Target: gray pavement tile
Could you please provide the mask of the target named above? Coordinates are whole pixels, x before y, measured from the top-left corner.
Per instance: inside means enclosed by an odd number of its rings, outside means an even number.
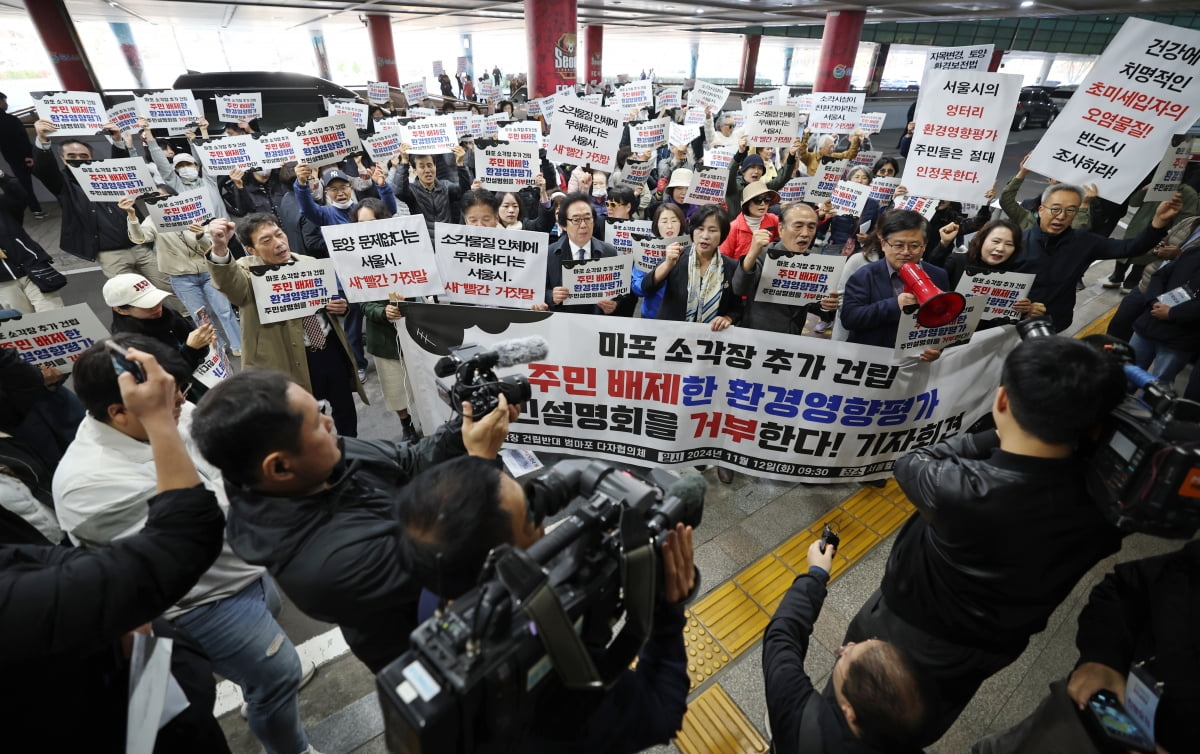
[[[694,553],[694,561],[701,574],[701,590],[698,596],[705,594],[725,582],[740,570],[737,564],[721,547],[717,541],[710,541],[695,548]]]

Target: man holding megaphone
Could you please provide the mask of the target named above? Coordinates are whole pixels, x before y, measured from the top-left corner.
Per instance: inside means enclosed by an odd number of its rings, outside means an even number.
[[[906,284],[906,278],[921,277],[922,288],[937,294],[949,287],[948,277],[943,269],[920,261],[926,248],[926,219],[915,211],[895,210],[887,213],[879,223],[878,232],[883,252],[883,258],[860,269],[846,282],[841,320],[849,332],[848,342],[892,348],[895,344],[901,312],[926,304],[936,303],[931,298],[921,302]],[[940,355],[940,349],[928,348],[919,356],[921,361],[935,361]],[[907,263],[913,265],[902,276],[901,271]],[[944,294],[935,297],[940,302]],[[934,292],[929,284],[940,290]]]

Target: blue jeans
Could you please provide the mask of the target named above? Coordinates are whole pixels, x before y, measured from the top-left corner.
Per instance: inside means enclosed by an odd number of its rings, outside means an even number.
[[[203,306],[212,320],[217,333],[219,345],[222,350],[229,349],[240,350],[242,345],[240,325],[229,301],[221,292],[214,287],[208,272],[194,274],[169,276],[172,287],[178,297],[188,310],[190,316]]]
[[[270,754],[299,754],[308,748],[308,740],[301,725],[298,704],[301,664],[293,644],[273,617],[280,609],[279,595],[269,577],[265,576],[227,599],[203,605],[176,618],[173,623],[187,632],[209,658],[215,672],[239,685],[248,704],[248,721],[250,729]]]
[[[1148,371],[1161,381],[1171,386],[1179,372],[1191,361],[1195,354],[1185,351],[1169,348],[1153,340],[1146,338],[1135,332],[1130,341],[1135,353],[1135,361],[1136,365]]]

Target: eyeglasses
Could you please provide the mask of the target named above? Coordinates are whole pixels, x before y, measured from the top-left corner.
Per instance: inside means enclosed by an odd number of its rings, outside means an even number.
[[[1078,207],[1067,207],[1053,206],[1047,207],[1043,206],[1042,208],[1048,211],[1053,216],[1057,216],[1064,215],[1069,217],[1074,216],[1078,213],[1079,209]]]
[[[567,223],[578,227],[590,224],[594,221],[591,216],[586,216],[584,217],[575,217],[566,219]]]
[[[765,195],[762,195],[751,198],[748,203],[753,204],[771,204],[771,198]]]
[[[926,248],[926,244],[922,242],[897,243],[887,239],[883,241],[894,250],[901,251],[915,252]]]
[[[331,406],[330,401],[323,399],[317,401],[317,406],[319,414],[323,416],[329,416],[331,413]]]

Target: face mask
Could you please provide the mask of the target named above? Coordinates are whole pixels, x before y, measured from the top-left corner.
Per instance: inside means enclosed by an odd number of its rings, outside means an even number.
[[[592,196],[599,198],[602,198],[606,196],[606,188],[602,187],[592,188]]]
[[[270,170],[256,170],[254,172],[256,176],[264,180],[269,178],[270,174]]]
[[[199,172],[197,167],[182,167],[177,171],[179,176],[183,181],[188,182],[194,181],[198,178]]]
[[[337,202],[330,200],[329,203],[332,206],[338,209],[345,210],[350,208],[354,203],[353,199],[349,199],[339,202]]]

